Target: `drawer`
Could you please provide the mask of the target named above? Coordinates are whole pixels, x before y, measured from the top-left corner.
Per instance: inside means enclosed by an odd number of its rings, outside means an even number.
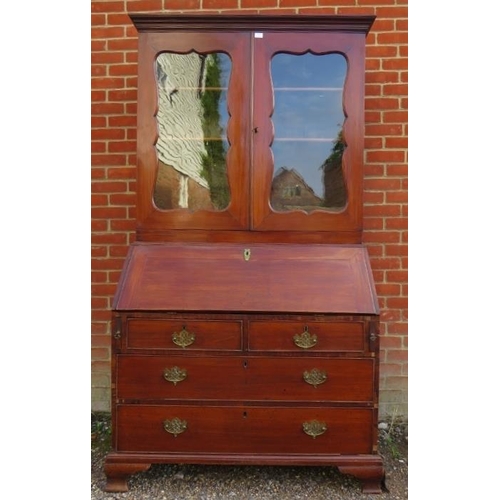
[[[134,349],[212,350],[237,351],[242,349],[242,322],[237,320],[229,321],[220,320],[176,319],[137,319],[127,320],[127,348]]]
[[[292,321],[287,320],[265,321],[254,320],[249,322],[249,351],[265,351],[269,350],[276,351],[309,352],[319,351],[328,352],[364,352],[364,322],[348,321],[350,322]]]
[[[373,410],[368,408],[300,408],[232,406],[186,406],[122,405],[117,407],[117,451],[132,452],[208,453],[309,454],[343,454],[372,453]]]
[[[121,400],[221,400],[266,401],[373,402],[374,384],[374,361],[370,358],[359,359],[287,357],[276,358],[264,357],[246,357],[134,356],[117,356],[117,398]]]

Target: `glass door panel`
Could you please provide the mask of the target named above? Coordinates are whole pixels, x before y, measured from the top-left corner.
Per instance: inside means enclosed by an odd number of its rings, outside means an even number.
[[[220,52],[201,54],[195,52],[180,54],[163,52],[157,56],[156,63],[156,78],[158,97],[158,110],[156,115],[158,134],[156,145],[158,160],[158,168],[155,182],[153,199],[156,207],[162,210],[185,208],[191,210],[225,210],[231,202],[227,172],[226,157],[229,146],[227,138],[228,111],[227,94],[231,70],[231,60],[227,54]]]
[[[271,74],[274,96],[274,109],[271,117],[274,128],[274,136],[272,146],[274,169],[271,190],[271,207],[276,212],[295,210],[310,212],[316,210],[339,211],[345,207],[347,198],[346,188],[342,165],[342,158],[345,145],[342,132],[345,118],[342,104],[344,84],[346,78],[347,64],[345,57],[335,53],[319,55],[308,53],[302,55],[282,53],[278,53],[271,59]]]

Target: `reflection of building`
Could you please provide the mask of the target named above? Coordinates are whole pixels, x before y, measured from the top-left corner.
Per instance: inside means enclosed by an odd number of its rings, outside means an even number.
[[[202,158],[206,153],[203,140],[201,94],[203,87],[205,68],[205,58],[196,53],[184,54],[163,53],[157,59],[158,105],[157,121],[158,125],[158,139],[156,145],[158,157],[158,171],[154,196],[155,203],[159,208],[166,209],[174,208],[207,209],[212,208],[208,184],[202,176]]]
[[[346,146],[343,134],[343,130],[341,130],[338,135],[337,139],[330,155],[325,161],[322,166],[323,174],[323,180],[325,197],[324,202],[325,207],[342,208],[346,206],[347,200],[347,195],[344,176],[342,166],[342,158]]]
[[[304,210],[312,209],[322,206],[323,200],[314,194],[313,190],[300,175],[295,169],[288,169],[282,166],[276,173],[273,179],[271,194],[271,204],[274,210],[279,210],[301,209]]]

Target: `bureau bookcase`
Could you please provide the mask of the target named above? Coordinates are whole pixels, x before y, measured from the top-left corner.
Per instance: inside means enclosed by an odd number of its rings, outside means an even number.
[[[359,478],[365,493],[379,493],[385,472],[378,451],[379,310],[367,250],[361,243],[362,227],[365,38],[374,20],[373,16],[206,16],[134,14],[130,16],[138,32],[137,211],[136,242],[130,246],[112,306],[112,450],[105,459],[106,491],[127,491],[129,475],[146,470],[154,463],[328,465]]]

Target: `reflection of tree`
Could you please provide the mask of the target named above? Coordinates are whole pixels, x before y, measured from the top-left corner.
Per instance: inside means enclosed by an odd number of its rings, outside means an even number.
[[[330,155],[324,162],[320,168],[323,170],[325,194],[324,199],[324,206],[329,207],[344,207],[347,201],[347,197],[345,181],[342,168],[342,159],[346,144],[343,134],[343,129],[341,129],[338,134]]]
[[[217,52],[208,56],[206,62],[205,89],[201,96],[202,114],[202,125],[205,141],[205,146],[206,152],[202,156],[202,167],[201,176],[208,182],[211,200],[215,208],[220,209],[226,208],[229,204],[229,190],[226,171],[226,162],[224,145],[222,139],[222,134],[223,130],[220,125],[220,120],[219,105],[221,94],[221,73],[219,57]]]

